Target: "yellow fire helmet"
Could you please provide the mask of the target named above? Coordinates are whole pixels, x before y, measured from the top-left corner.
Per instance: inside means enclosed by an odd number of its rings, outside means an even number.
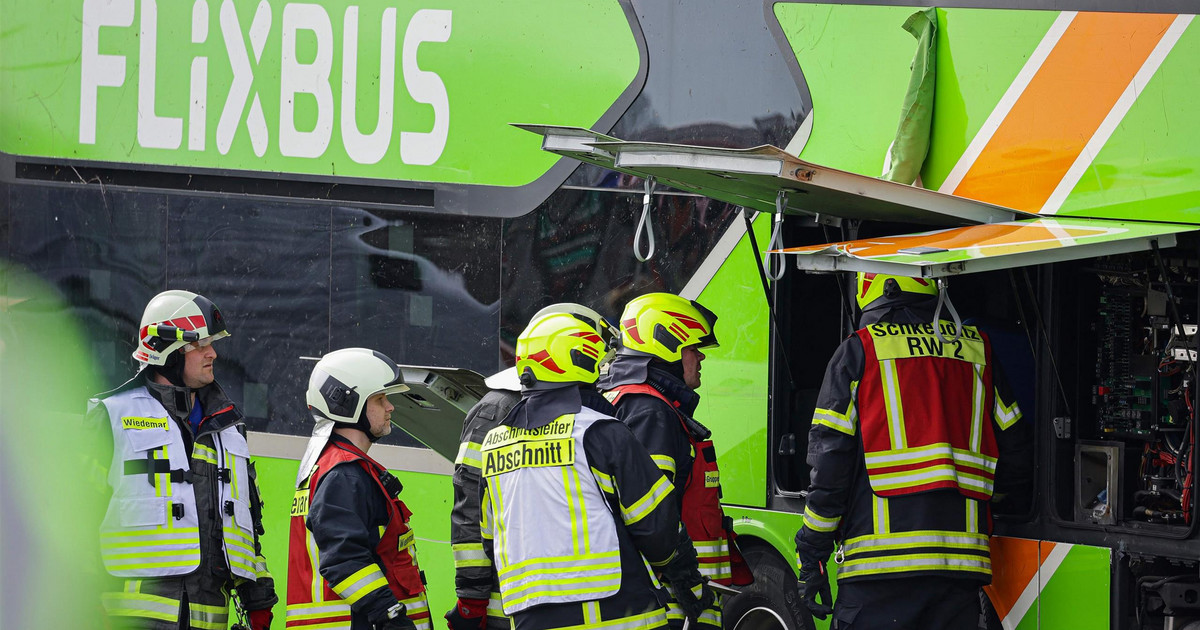
[[[575,313],[555,312],[534,318],[518,338],[516,344],[517,368],[523,387],[529,388],[538,383],[593,383],[598,379],[600,362],[609,353],[609,346],[605,341],[595,321]]]
[[[650,293],[634,299],[627,304],[621,317],[622,343],[624,350],[651,355],[668,362],[679,361],[682,357],[682,349],[695,345],[700,348],[718,346],[715,331],[717,315],[697,302],[670,293]]]
[[[938,289],[935,281],[930,279],[859,272],[857,276],[856,291],[856,300],[860,310],[864,312],[890,302],[903,295],[914,296],[938,296]]]

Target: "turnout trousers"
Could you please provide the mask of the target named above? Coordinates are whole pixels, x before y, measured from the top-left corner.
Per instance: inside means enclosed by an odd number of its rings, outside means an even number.
[[[978,630],[980,616],[979,591],[982,583],[972,580],[926,576],[911,576],[901,579],[863,580],[839,583],[837,599],[832,617],[831,630]]]

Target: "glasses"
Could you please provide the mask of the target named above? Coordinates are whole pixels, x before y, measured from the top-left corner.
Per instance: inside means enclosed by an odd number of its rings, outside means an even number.
[[[212,344],[214,340],[214,336],[209,336],[194,342],[188,343],[181,347],[182,350],[185,354],[199,349],[207,347]]]

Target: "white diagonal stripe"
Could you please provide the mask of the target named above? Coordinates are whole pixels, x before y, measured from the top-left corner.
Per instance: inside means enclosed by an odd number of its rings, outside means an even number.
[[[1059,210],[1064,202],[1128,112],[1142,91],[1157,71],[1166,57],[1192,20],[1193,15],[1179,15],[1167,30],[1091,138],[1040,210],[1039,214],[1053,215]]]
[[[1005,93],[937,191],[945,193],[953,193],[1029,84],[1069,26],[1078,12],[1070,11],[1063,11],[1051,26],[1022,69],[1014,79]]]

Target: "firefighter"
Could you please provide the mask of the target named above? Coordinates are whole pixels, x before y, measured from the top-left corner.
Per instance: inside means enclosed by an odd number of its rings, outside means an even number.
[[[481,444],[481,531],[486,556],[494,560],[504,612],[510,616],[514,630],[540,630],[601,627],[647,629],[667,627],[663,596],[647,566],[653,567],[682,594],[685,611],[696,617],[715,597],[698,571],[695,549],[680,527],[678,511],[670,496],[670,484],[626,427],[611,416],[594,410],[599,396],[590,390],[609,349],[595,323],[571,313],[553,313],[533,320],[516,341],[517,366],[522,386],[522,400],[513,408],[502,425],[488,432]]]
[[[988,336],[974,327],[934,318],[939,306],[937,286],[930,280],[872,274],[858,274],[855,294],[861,311],[860,328],[840,345],[826,369],[809,433],[808,462],[812,473],[802,527],[796,535],[800,594],[811,612],[822,620],[831,613],[833,629],[888,628],[974,629],[979,621],[979,587],[990,582],[990,502],[1009,492],[1020,490],[1030,477],[1030,462],[1012,457],[1029,438],[1019,408],[995,363]],[[839,595],[831,609],[826,562],[837,545]]]
[[[510,626],[509,619],[503,612],[499,597],[499,585],[495,582],[492,564],[484,553],[479,527],[480,444],[487,433],[501,423],[515,404],[521,399],[519,378],[514,366],[490,377],[485,382],[490,391],[470,410],[465,418],[453,475],[454,505],[451,516],[451,541],[455,564],[456,606],[444,615],[451,630],[507,630]],[[616,333],[601,316],[592,309],[574,303],[561,303],[542,308],[532,319],[556,312],[575,313],[592,321],[610,342]],[[594,408],[607,413],[612,411],[606,400],[596,397],[591,400]]]
[[[147,304],[141,319],[133,356],[139,365],[138,375],[100,400],[93,398],[89,416],[114,443],[108,481],[113,493],[101,530],[101,555],[108,574],[125,579],[122,591],[105,593],[102,600],[112,627],[163,630],[227,627],[230,587],[236,589],[240,602],[235,608],[240,615],[248,612],[251,630],[265,630],[271,625],[271,608],[278,600],[260,547],[261,502],[245,436],[243,416],[215,380],[213,368],[217,354],[212,342],[230,335],[220,310],[207,298],[187,291],[173,290],[158,294]]]
[[[699,555],[701,573],[708,579],[724,585],[747,585],[754,579],[733,542],[732,520],[724,517],[720,504],[719,473],[710,431],[693,418],[700,399],[702,348],[717,346],[715,327],[717,316],[699,303],[668,293],[650,293],[629,301],[621,317],[621,347],[600,387],[616,407],[618,416],[652,455],[653,460],[671,482],[675,491],[673,499]],[[719,597],[698,621],[702,628],[722,628],[722,609]],[[673,602],[668,609],[673,629],[683,626],[684,615]]]
[[[391,432],[390,414],[395,409],[387,396],[408,390],[399,367],[387,356],[365,348],[347,348],[328,353],[314,366],[305,397],[316,424],[300,466],[291,512],[287,598],[287,628],[325,627],[352,630],[430,630],[432,626],[423,577],[417,563],[414,534],[407,523],[411,514],[399,497],[401,482],[367,454],[373,443]]]

